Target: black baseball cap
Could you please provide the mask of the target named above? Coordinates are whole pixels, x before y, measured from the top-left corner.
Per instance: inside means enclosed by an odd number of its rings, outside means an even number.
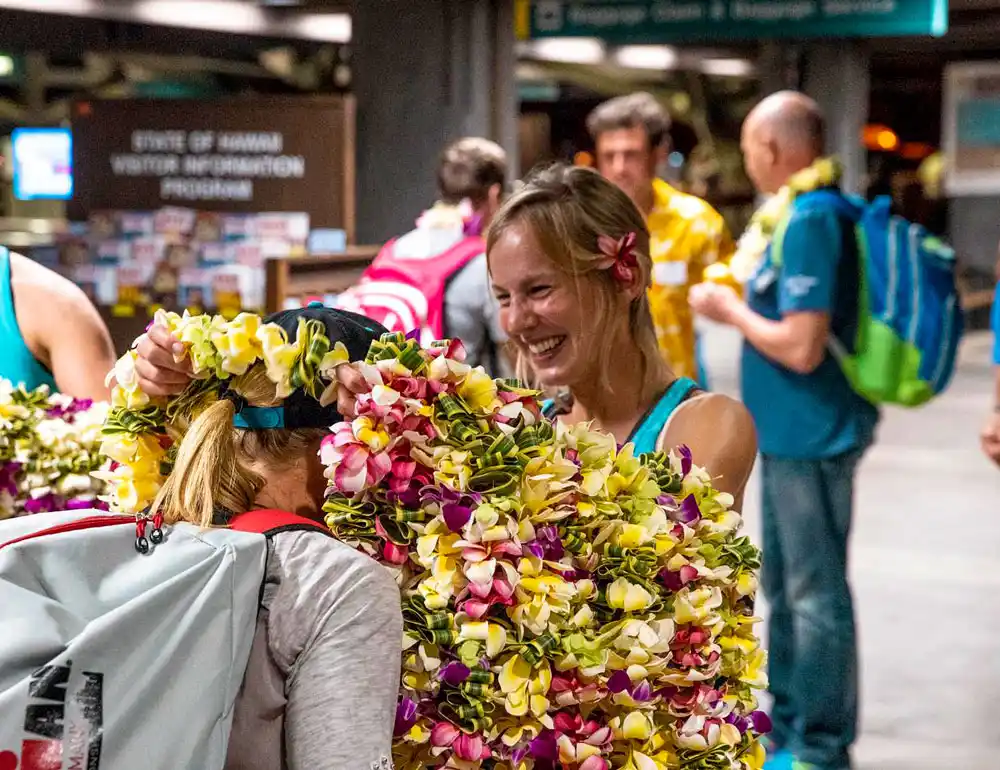
[[[296,338],[300,319],[320,321],[324,326],[326,335],[332,346],[339,342],[344,344],[352,361],[362,360],[367,356],[372,342],[377,340],[388,331],[376,322],[364,316],[344,310],[325,307],[316,301],[304,308],[281,311],[267,316],[263,322],[280,326],[292,341]],[[238,403],[234,425],[245,429],[300,428],[325,428],[343,420],[334,403],[323,408],[318,400],[300,387],[289,395],[280,406],[272,407],[253,407]]]

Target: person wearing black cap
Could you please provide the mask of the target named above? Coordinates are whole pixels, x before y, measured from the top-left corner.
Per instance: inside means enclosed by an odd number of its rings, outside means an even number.
[[[184,345],[174,338],[165,327],[154,324],[139,340],[137,346],[136,372],[141,390],[149,396],[170,396],[178,394],[185,389],[192,379],[189,360],[181,357],[184,352]],[[355,394],[366,391],[366,383],[362,375],[354,369],[344,367],[339,374],[340,384],[336,414],[353,415]],[[279,319],[285,318],[283,328],[290,334],[294,336],[299,310],[277,312],[263,320],[282,323]],[[354,319],[364,328],[385,331],[382,327],[367,317],[343,310],[336,310],[338,317]],[[361,360],[367,351],[369,342],[363,341],[364,351],[355,357],[355,351],[345,339],[353,360]],[[306,310],[316,310],[323,307],[320,302],[312,302]]]
[[[402,626],[398,588],[390,572],[364,554],[322,533],[301,527],[280,530],[270,538],[262,605],[244,679],[235,706],[226,769],[273,768],[324,770],[389,767],[400,670]],[[260,360],[243,374],[230,379],[221,397],[198,414],[181,439],[173,467],[152,507],[170,524],[177,521],[235,527],[246,512],[277,518],[292,513],[321,521],[326,481],[318,450],[331,425],[342,420],[335,403],[324,405],[301,386],[282,399]],[[274,314],[265,320],[279,326],[295,341],[301,319],[322,322],[329,343],[343,342],[352,360],[362,359],[385,329],[364,317],[319,306]],[[143,381],[147,393],[180,393],[192,378],[172,359],[170,338],[155,324],[138,345],[153,359],[161,361],[172,374],[166,386]],[[147,374],[158,368],[147,360]]]

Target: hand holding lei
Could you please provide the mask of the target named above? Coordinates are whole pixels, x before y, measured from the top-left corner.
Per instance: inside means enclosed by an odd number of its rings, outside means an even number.
[[[141,391],[135,369],[137,355],[134,348],[121,357],[108,377],[115,380],[110,413],[103,427],[102,453],[113,461],[111,468],[94,474],[111,486],[105,499],[115,510],[140,515],[153,501],[172,465],[177,439],[181,436],[182,427],[223,394],[231,379],[245,373],[253,365],[261,363],[281,398],[296,388],[304,387],[319,401],[335,378],[335,368],[349,359],[343,343],[330,344],[319,321],[300,320],[294,341],[277,324],[265,324],[259,316],[245,312],[228,321],[221,316],[177,314],[160,310],[153,321],[165,327],[185,348],[180,357],[189,359],[194,380],[180,395],[169,399],[151,397]]]

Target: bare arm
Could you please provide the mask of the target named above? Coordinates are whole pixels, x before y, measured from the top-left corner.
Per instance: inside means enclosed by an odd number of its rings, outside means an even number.
[[[995,376],[994,399],[991,411],[981,432],[981,447],[986,456],[1000,466],[1000,364],[995,369]]]
[[[73,397],[107,401],[110,389],[104,384],[106,375],[115,365],[115,353],[109,331],[92,303],[77,286],[61,276],[26,258],[12,254],[12,271],[16,310],[25,342],[36,358],[52,372],[59,390]]]
[[[830,318],[827,313],[815,312],[789,312],[779,321],[771,321],[753,311],[743,302],[734,306],[732,322],[756,350],[784,367],[801,374],[807,374],[815,370],[824,359],[830,326]]]
[[[691,448],[693,463],[705,468],[713,478],[716,488],[734,496],[736,510],[741,510],[745,488],[753,468],[757,452],[756,432],[752,418],[741,402],[721,394],[708,394],[688,400],[678,408],[668,425],[662,441],[664,448],[670,448],[683,444]]]

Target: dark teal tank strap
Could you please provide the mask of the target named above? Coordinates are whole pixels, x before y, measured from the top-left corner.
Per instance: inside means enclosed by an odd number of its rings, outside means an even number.
[[[55,382],[51,373],[35,359],[24,340],[18,322],[13,297],[10,257],[9,251],[4,247],[0,247],[0,378],[6,379],[16,384],[22,384],[31,391],[43,384],[55,389]]]
[[[649,411],[637,425],[629,439],[634,445],[636,454],[652,452],[656,451],[656,444],[663,427],[678,406],[686,400],[693,392],[699,388],[698,384],[690,378],[682,377],[674,381],[659,400]]]
[[[13,295],[10,258],[8,249],[0,245],[0,337],[4,342],[4,346],[10,354],[22,341],[21,333],[17,321]]]
[[[6,247],[0,246],[0,330],[5,331],[15,317],[11,279],[11,273],[9,252]]]

